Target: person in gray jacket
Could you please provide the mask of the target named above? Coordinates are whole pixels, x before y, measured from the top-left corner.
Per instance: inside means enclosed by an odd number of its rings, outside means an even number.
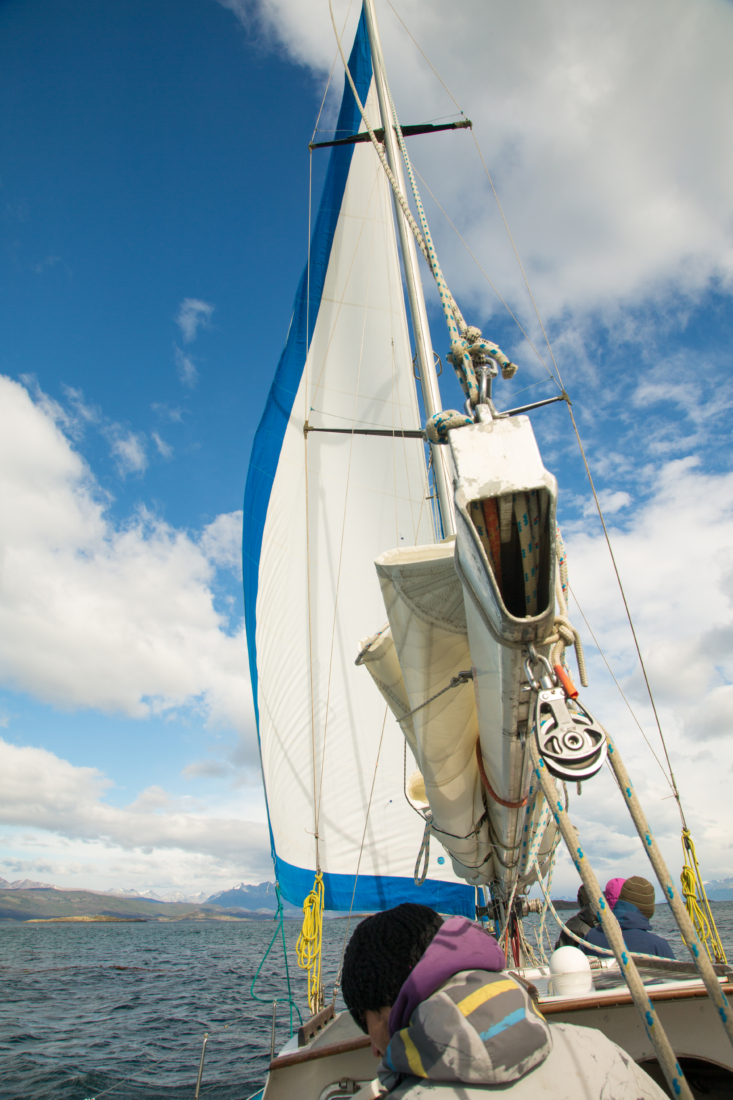
[[[625,1052],[594,1029],[565,1024],[548,1025],[521,981],[503,969],[506,960],[495,939],[464,917],[442,918],[428,907],[407,903],[364,919],[355,930],[345,952],[341,992],[354,1021],[371,1037],[373,1054],[382,1058],[374,1086],[367,1086],[369,1097],[389,1094],[392,1100],[447,1097],[471,1098],[493,1090],[510,1091],[512,1100],[568,1100],[664,1100],[665,1094]]]

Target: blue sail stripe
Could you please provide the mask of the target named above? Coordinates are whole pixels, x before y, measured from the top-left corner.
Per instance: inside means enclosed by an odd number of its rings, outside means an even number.
[[[353,906],[355,911],[367,911],[381,910],[406,902],[428,905],[440,912],[466,916],[472,919],[475,915],[475,888],[459,883],[427,878],[420,887],[409,877],[359,875],[355,894],[354,891],[355,875],[324,872],[325,909],[347,911]],[[312,887],[314,870],[299,868],[275,856],[276,874],[283,896],[294,904],[301,904]]]
[[[259,716],[256,638],[256,610],[262,542],[271,494],[286,430],[300,383],[319,310],[333,241],[355,147],[351,145],[332,148],[317,219],[310,246],[310,288],[307,265],[302,274],[296,295],[287,339],[253,443],[245,490],[242,556],[246,638],[258,740],[259,744]],[[349,68],[362,101],[367,97],[372,78],[372,64],[363,10],[349,61]],[[348,83],[344,77],[344,93],[336,129],[342,133],[354,133],[359,130],[361,116]],[[276,855],[268,806],[268,822],[273,861]]]

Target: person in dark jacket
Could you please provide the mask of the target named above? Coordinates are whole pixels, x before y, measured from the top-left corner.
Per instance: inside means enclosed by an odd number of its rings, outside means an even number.
[[[597,914],[591,905],[585,886],[581,885],[578,891],[577,900],[581,910],[566,922],[566,927],[582,940],[591,929],[597,926],[599,922]],[[562,931],[555,945],[555,949],[565,946],[579,947],[578,942]]]
[[[625,944],[629,951],[674,959],[674,954],[668,942],[651,931],[650,921],[655,911],[655,899],[653,886],[647,880],[639,876],[633,876],[625,881],[613,910],[621,928]],[[608,941],[600,925],[587,932],[585,939],[587,945],[578,945],[587,955],[597,955],[592,946],[609,948]]]

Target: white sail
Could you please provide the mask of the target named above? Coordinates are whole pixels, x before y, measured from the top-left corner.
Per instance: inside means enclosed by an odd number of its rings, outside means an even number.
[[[354,666],[359,636],[382,625],[385,615],[374,560],[387,549],[435,541],[423,442],[398,435],[358,435],[352,429],[403,431],[420,427],[389,185],[370,142],[333,149],[322,200],[286,346],[253,447],[245,499],[244,574],[248,645],[276,874],[286,899],[299,904],[310,889],[316,868],[323,872],[328,908],[374,908],[414,899],[448,912],[472,913],[473,891],[457,881],[439,845],[433,845],[426,882],[418,888],[412,878],[425,824],[404,797],[404,736],[364,670]],[[374,126],[380,124],[363,16],[349,64]],[[336,138],[357,132],[361,121],[350,88],[346,84]],[[415,767],[408,749],[408,773]]]

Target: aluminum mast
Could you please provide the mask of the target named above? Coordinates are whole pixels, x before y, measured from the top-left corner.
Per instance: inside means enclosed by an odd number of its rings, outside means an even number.
[[[395,200],[394,205],[406,280],[411,319],[415,342],[420,384],[427,419],[442,410],[442,405],[422,283],[420,277],[415,239],[400,207]],[[372,61],[384,135],[386,158],[401,191],[406,195],[402,167],[402,157],[398,146],[393,124],[374,0],[363,0],[372,57]],[[430,444],[433,464],[433,472],[444,536],[455,535],[456,529],[453,490],[453,474],[449,448],[443,445]]]

